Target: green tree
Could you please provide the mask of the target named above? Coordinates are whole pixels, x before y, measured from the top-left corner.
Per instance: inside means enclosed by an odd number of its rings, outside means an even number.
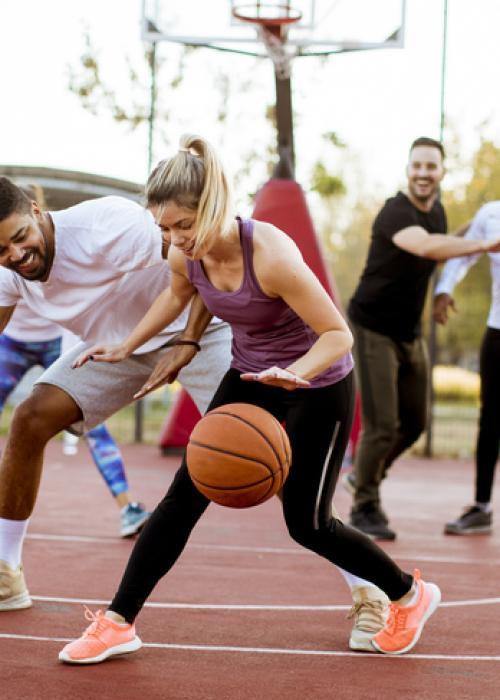
[[[315,193],[318,201],[315,217],[327,262],[333,274],[342,305],[345,307],[357,284],[363,268],[369,243],[372,223],[381,204],[363,193],[362,178],[356,174],[357,164],[355,156],[349,149],[348,145],[334,132],[328,132],[322,136],[326,145],[325,157],[328,161],[328,166],[323,159],[316,162],[313,167],[310,178],[310,190]],[[349,186],[347,184],[347,177],[356,184]]]
[[[227,69],[227,58],[211,52],[211,61],[206,61],[207,49],[159,43],[154,54],[151,45],[145,49],[143,62],[136,60],[134,66],[128,57],[123,58],[125,76],[120,89],[115,88],[116,76],[107,74],[105,62],[87,32],[84,38],[85,45],[78,65],[68,67],[68,88],[79,100],[83,108],[95,115],[108,114],[118,123],[126,125],[132,130],[147,127],[151,116],[151,75],[153,56],[156,74],[157,96],[154,118],[154,136],[153,162],[164,152],[165,146],[171,147],[171,133],[182,129],[191,130],[192,119],[201,120],[198,114],[193,114],[193,86],[199,83],[200,65],[203,69],[204,82],[214,88],[209,92],[210,104],[203,102],[203,110],[211,127],[211,140],[231,151],[231,138],[238,138],[240,158],[232,173],[237,191],[253,192],[271,170],[275,161],[274,110],[267,106],[261,107],[263,115],[264,137],[258,140],[248,139],[241,149],[240,127],[248,102],[244,103],[252,93],[254,78],[252,71],[247,72],[248,78]]]

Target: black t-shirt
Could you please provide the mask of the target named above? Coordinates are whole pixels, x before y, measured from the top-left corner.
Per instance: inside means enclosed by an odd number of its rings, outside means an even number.
[[[422,212],[413,205],[405,194],[399,191],[396,197],[388,199],[376,218],[373,225],[371,242],[365,267],[355,292],[349,304],[348,311],[350,318],[361,326],[400,341],[411,341],[421,334],[420,322],[429,280],[435,267],[435,261],[414,255],[402,250],[393,243],[392,238],[398,231],[410,226],[420,226],[430,233],[444,233],[447,229],[446,215],[440,201],[436,200],[430,212]]]

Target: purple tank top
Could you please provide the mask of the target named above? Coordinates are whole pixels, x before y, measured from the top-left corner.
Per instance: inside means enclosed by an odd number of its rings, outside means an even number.
[[[232,329],[232,360],[231,367],[242,372],[258,372],[273,366],[286,367],[306,353],[317,339],[317,334],[280,298],[273,298],[266,295],[260,287],[253,270],[253,221],[238,219],[244,264],[244,273],[241,287],[234,292],[222,291],[215,288],[207,278],[201,261],[187,260],[187,268],[190,281],[195,286],[210,312],[214,315],[228,322]],[[346,377],[353,368],[352,356],[348,352],[334,364],[310,381],[312,387],[321,387],[335,383]]]

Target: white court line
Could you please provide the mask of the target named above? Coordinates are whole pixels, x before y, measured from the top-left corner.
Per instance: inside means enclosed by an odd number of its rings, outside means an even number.
[[[176,650],[220,652],[258,654],[340,657],[348,657],[378,659],[386,659],[390,658],[428,660],[457,661],[500,661],[500,656],[478,656],[434,654],[417,654],[411,653],[395,657],[389,655],[370,653],[323,650],[252,647],[175,644],[155,643],[144,643],[143,647],[150,648]],[[4,634],[0,632],[0,639],[4,639],[66,643],[73,639],[58,637],[44,637],[28,635]]]
[[[236,604],[172,603],[146,602],[145,607],[160,609],[174,609],[243,611],[247,610],[254,611],[258,610],[265,611],[293,611],[320,612],[343,611],[351,609],[351,605],[283,605],[261,604]],[[41,596],[31,595],[33,600],[42,602],[87,605],[97,606],[102,605],[109,605],[110,600]],[[445,601],[440,603],[439,607],[455,607],[500,604],[500,597],[455,601]]]
[[[281,554],[290,555],[311,556],[311,552],[303,548],[265,547],[188,543],[185,549],[198,549],[219,551],[242,552],[261,554]],[[103,544],[117,543],[117,538],[109,537],[97,537],[70,535],[58,535],[38,533],[27,533],[26,539],[42,541],[55,541],[80,543]],[[395,555],[398,560],[411,561],[477,565],[477,559],[424,555],[408,555],[399,553]],[[480,563],[485,566],[496,566],[500,565],[500,560],[489,560]]]

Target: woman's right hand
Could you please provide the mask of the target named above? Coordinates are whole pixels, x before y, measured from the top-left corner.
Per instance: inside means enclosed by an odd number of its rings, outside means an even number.
[[[436,322],[444,326],[448,322],[450,309],[457,313],[457,311],[453,297],[447,293],[441,293],[436,295],[433,301],[433,317]]]
[[[123,344],[117,344],[113,345],[95,345],[87,349],[78,356],[72,364],[72,368],[78,368],[82,366],[90,360],[97,362],[108,362],[112,363],[119,362],[127,358],[131,354]]]

